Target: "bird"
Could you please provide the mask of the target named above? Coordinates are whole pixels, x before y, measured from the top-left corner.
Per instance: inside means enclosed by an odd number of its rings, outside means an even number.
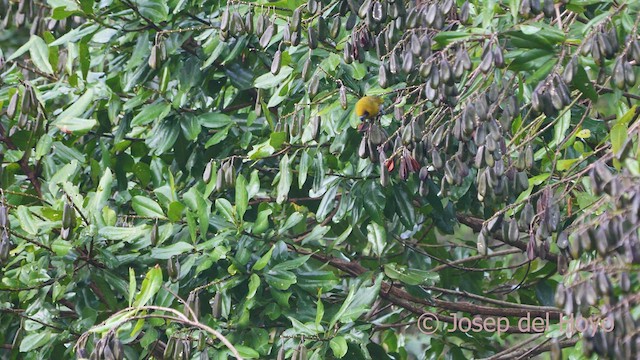
[[[383,99],[377,96],[364,96],[358,100],[355,106],[355,111],[357,115],[361,121],[370,120],[374,120],[380,113],[382,109]]]

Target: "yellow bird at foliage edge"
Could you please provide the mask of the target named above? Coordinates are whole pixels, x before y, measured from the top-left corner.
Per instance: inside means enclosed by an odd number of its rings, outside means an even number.
[[[358,100],[355,106],[355,110],[356,114],[360,119],[362,121],[368,120],[372,120],[376,118],[380,112],[383,104],[383,99],[377,96],[365,96]]]

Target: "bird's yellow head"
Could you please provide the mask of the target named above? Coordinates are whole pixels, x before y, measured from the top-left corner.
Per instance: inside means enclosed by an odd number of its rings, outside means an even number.
[[[356,102],[355,110],[356,114],[360,119],[362,121],[375,119],[378,115],[380,113],[383,102],[383,99],[377,96],[364,96]]]

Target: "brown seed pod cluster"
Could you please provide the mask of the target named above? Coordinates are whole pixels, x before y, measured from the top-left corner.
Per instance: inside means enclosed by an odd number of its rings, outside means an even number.
[[[537,114],[543,113],[548,117],[553,117],[557,115],[559,111],[572,102],[569,88],[566,83],[564,77],[557,74],[554,74],[545,81],[539,84],[532,93],[531,98],[531,104],[533,111]],[[564,75],[568,75],[566,71]]]
[[[96,343],[94,349],[91,353],[89,359],[92,360],[120,360],[124,359],[124,352],[123,345],[115,333],[116,332],[112,330],[107,333],[107,335],[99,339]]]
[[[168,340],[164,351],[163,358],[171,360],[190,359],[191,351],[192,346],[190,341],[186,339],[181,339],[175,336],[171,336]]]
[[[7,261],[9,257],[9,251],[11,250],[10,229],[10,225],[8,208],[5,203],[3,197],[0,201],[0,265]]]
[[[520,15],[526,18],[538,15],[538,14],[543,13],[545,17],[550,18],[556,16],[556,5],[554,4],[554,0],[523,0],[520,5],[519,11]]]
[[[177,256],[172,256],[171,258],[167,260],[166,268],[169,278],[172,282],[176,282],[178,280],[180,273],[181,266],[179,260]]]
[[[232,158],[229,158],[222,161],[220,167],[217,172],[216,183],[216,190],[220,191],[225,188],[232,187],[235,183],[235,179],[236,177],[235,172],[235,168],[234,163]]]

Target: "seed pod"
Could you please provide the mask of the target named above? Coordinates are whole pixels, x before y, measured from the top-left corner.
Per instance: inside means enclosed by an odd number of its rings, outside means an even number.
[[[318,1],[314,0],[308,0],[307,3],[307,11],[312,14],[314,14],[317,12],[318,8]]]
[[[339,97],[341,106],[345,111],[347,108],[347,100],[346,87],[343,85],[342,84],[339,90]]]
[[[62,227],[65,228],[69,229],[75,227],[75,210],[72,205],[67,202],[64,205],[63,209],[62,222]]]
[[[529,187],[528,180],[528,178],[526,172],[522,171],[517,173],[516,178],[517,191],[518,193],[525,190]]]
[[[379,23],[383,23],[385,22],[387,17],[387,13],[386,2],[374,1],[371,10],[371,15],[372,19]]]
[[[555,110],[561,110],[564,106],[562,99],[559,94],[555,86],[550,86],[549,91],[549,95],[551,102],[552,105]]]
[[[363,136],[361,140],[360,144],[358,148],[358,156],[363,159],[368,157],[367,141],[366,136]]]
[[[310,49],[316,49],[318,45],[318,35],[316,29],[310,26],[308,28],[308,35],[307,33],[308,39],[308,44]]]
[[[517,221],[513,218],[510,222],[509,220],[508,238],[511,242],[515,242],[519,240],[519,231]]]
[[[431,153],[431,157],[433,166],[437,169],[442,169],[442,168],[444,165],[443,161],[440,155],[436,149],[434,148]]]
[[[366,14],[370,11],[372,4],[371,0],[364,0],[358,9],[357,14],[361,19],[363,19],[368,15]]]
[[[152,246],[156,246],[158,241],[158,225],[157,220],[152,227],[150,234],[150,242]]]
[[[222,13],[220,20],[220,30],[223,31],[228,31],[230,27],[229,28],[230,20],[230,13],[228,8],[226,8]]]
[[[309,87],[308,91],[310,99],[313,99],[316,95],[319,87],[319,83],[320,81],[319,76],[315,75],[313,75],[309,83]]]
[[[148,64],[150,68],[155,70],[157,68],[158,64],[158,57],[157,59],[158,53],[158,48],[157,44],[152,46],[150,56],[148,60]]]
[[[311,69],[311,65],[312,63],[310,55],[304,62],[301,74],[303,81],[308,81],[310,77],[312,72]]]
[[[477,240],[477,250],[479,255],[487,255],[487,240],[483,233],[481,231],[478,235]]]
[[[530,4],[531,12],[534,14],[539,14],[541,11],[541,0],[530,0]]]
[[[607,58],[607,59],[611,58],[614,54],[612,46],[610,41],[606,33],[598,33],[596,36],[596,40],[600,53],[601,56]]]
[[[255,30],[257,36],[261,37],[266,29],[266,26],[268,22],[268,20],[264,14],[260,14],[257,19],[256,24]]]
[[[466,25],[469,21],[470,11],[470,5],[468,0],[466,0],[463,4],[460,9],[459,19],[461,23]]]
[[[335,39],[338,37],[341,27],[341,21],[342,17],[340,16],[336,16],[333,18],[332,25],[330,30],[330,34],[331,38]]]
[[[348,31],[352,30],[354,27],[357,21],[357,17],[355,13],[350,13],[349,17],[348,17],[345,25],[345,29]]]
[[[11,227],[10,226],[8,210],[7,206],[5,205],[3,201],[0,201],[0,229],[7,230]]]
[[[352,45],[349,41],[344,44],[343,59],[346,64],[350,64],[352,63],[354,59],[353,54],[353,50]]]
[[[235,169],[232,161],[228,161],[223,167],[225,179],[225,183],[230,186],[232,186],[235,182]]]
[[[555,10],[553,0],[544,0],[543,5],[543,12],[546,17],[553,17],[555,13]]]
[[[178,279],[180,272],[180,264],[178,259],[177,256],[172,256],[167,262],[167,272],[171,281],[175,283]]]
[[[440,7],[440,11],[442,15],[446,15],[450,12],[453,7],[454,3],[453,0],[445,0],[441,2]]]
[[[397,51],[393,51],[390,56],[389,61],[389,69],[390,73],[395,75],[399,72],[400,66],[400,60]]]
[[[409,74],[413,69],[413,56],[412,52],[408,51],[406,51],[403,56],[402,69],[402,70],[405,74]]]
[[[630,42],[630,47],[628,51],[629,60],[634,60],[636,64],[640,64],[640,43],[638,40],[634,40]]]
[[[574,56],[567,64],[564,69],[563,78],[566,83],[569,84],[571,83],[577,71],[577,58]]]
[[[176,342],[176,338],[172,336],[167,341],[163,355],[164,360],[165,359],[171,359],[175,358],[173,356],[175,348]]]
[[[635,85],[636,81],[636,76],[634,70],[631,65],[628,61],[623,61],[623,66],[625,77],[625,81],[627,86],[631,87]]]
[[[622,59],[618,58],[615,63],[613,69],[613,74],[611,80],[614,85],[620,89],[624,89],[626,87],[625,80],[625,70],[623,66]]]
[[[253,18],[253,10],[249,10],[245,15],[244,26],[245,31],[250,34],[253,33],[254,29]]]
[[[493,62],[496,68],[502,69],[505,65],[503,51],[501,47],[500,46],[496,46],[493,50]]]
[[[275,32],[275,24],[271,23],[266,27],[266,28],[259,41],[260,46],[265,50],[268,46]]]
[[[482,56],[482,59],[479,66],[480,71],[485,74],[491,69],[491,65],[493,64],[493,53],[491,50],[490,45],[491,44],[487,43],[484,48]]]
[[[317,141],[320,132],[321,118],[319,115],[315,115],[317,116],[312,117],[310,121],[311,130],[310,134],[313,139]]]
[[[389,84],[387,74],[387,70],[384,64],[380,64],[380,67],[378,71],[378,86],[379,84],[382,89],[386,88]]]
[[[531,4],[530,0],[522,0],[519,10],[520,15],[526,18],[528,18],[531,12]]]
[[[290,22],[289,23],[289,28],[291,32],[295,32],[299,30],[301,26],[301,11],[299,7],[293,11]]]
[[[280,50],[277,50],[274,55],[270,70],[273,75],[277,75],[278,74],[280,70],[281,58],[282,54]]]
[[[421,64],[419,70],[420,76],[425,77],[429,77],[430,74],[432,69],[432,62],[427,59]]]
[[[433,25],[435,21],[437,13],[438,12],[437,5],[433,4],[431,4],[426,11],[426,14],[424,19],[425,23],[425,25],[429,26],[429,27]]]
[[[10,119],[14,118],[16,113],[18,101],[19,99],[19,91],[16,90],[14,94],[12,96],[8,105],[7,111],[6,114]]]
[[[231,14],[229,28],[229,33],[234,36],[238,36],[241,35],[244,31],[243,25],[243,21],[240,16],[240,14],[236,11],[235,11]]]

